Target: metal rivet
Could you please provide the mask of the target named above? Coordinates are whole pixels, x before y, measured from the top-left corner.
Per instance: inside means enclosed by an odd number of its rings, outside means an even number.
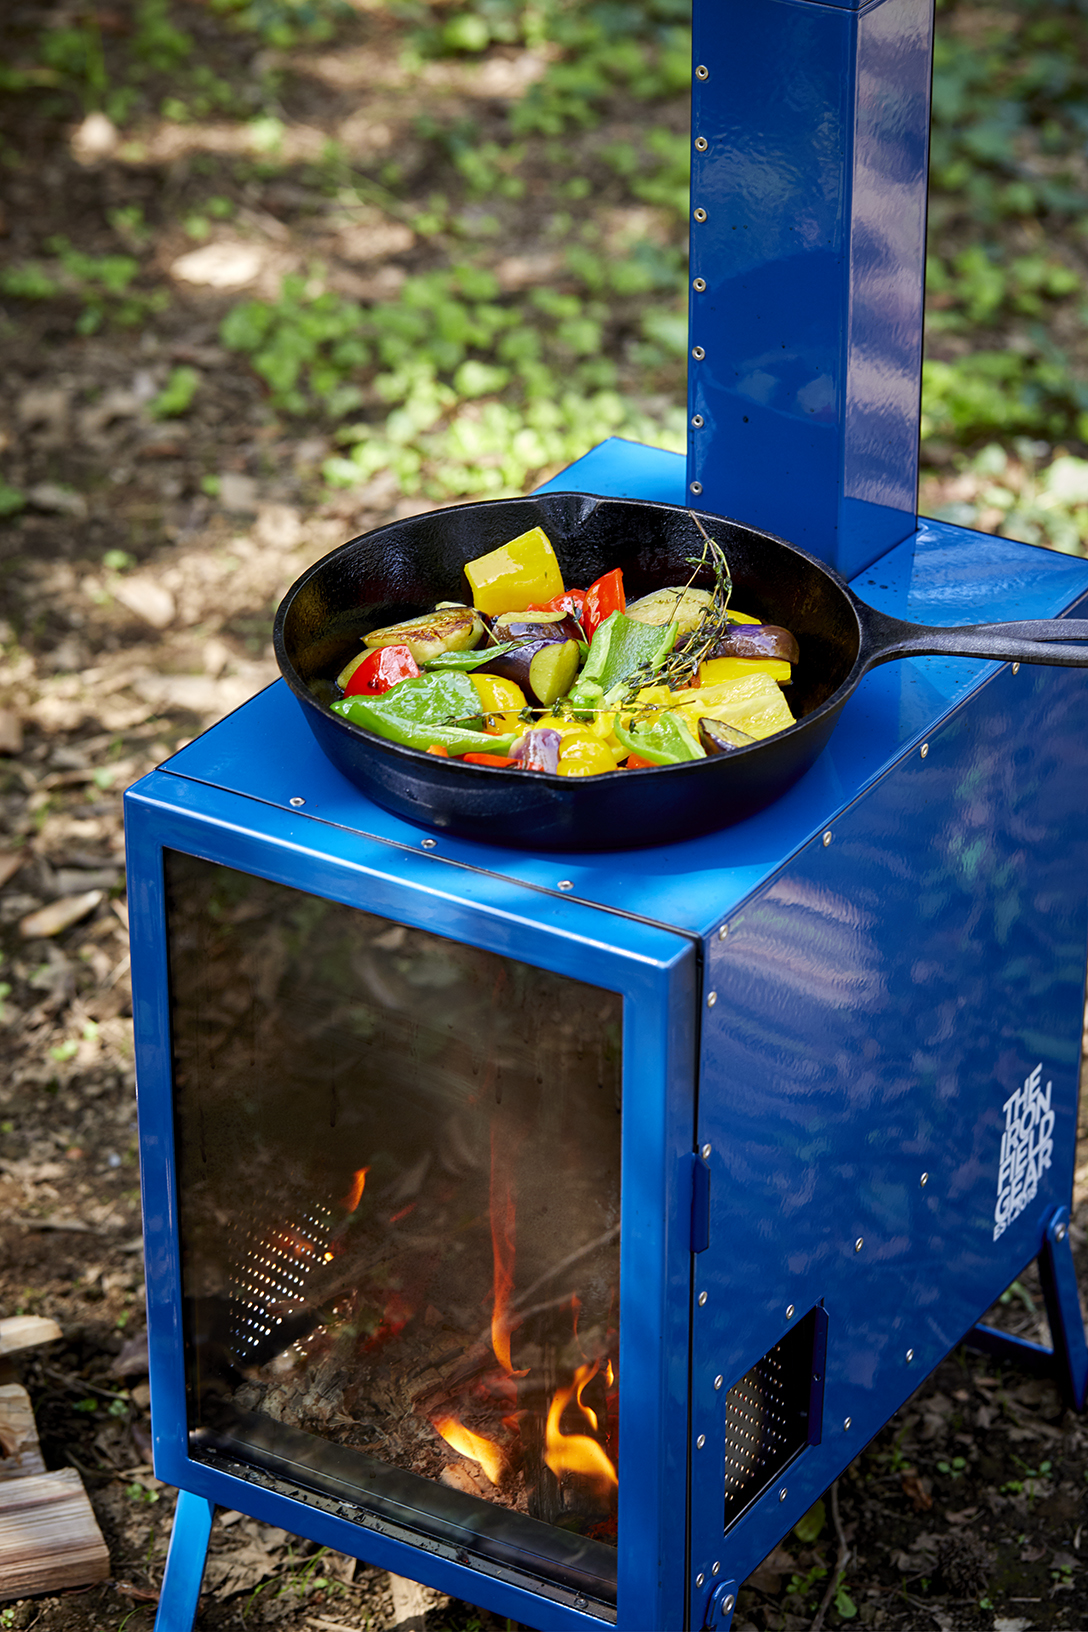
[[[708,142],[706,138],[701,136],[696,138],[694,144],[697,151],[704,152],[708,149]]]
[[[701,1148],[701,1154],[704,1159],[709,1159],[712,1152],[712,1147],[710,1143],[705,1143]]]
[[[723,1385],[724,1380],[723,1375],[719,1374],[714,1378],[713,1385],[715,1391],[720,1391]]]
[[[433,849],[436,845],[436,840],[432,838],[424,838],[421,842],[421,847],[428,850]]]
[[[905,1357],[908,1364],[914,1360],[914,1350],[911,1348],[906,1351]]]
[[[929,749],[929,743],[924,743],[920,749],[920,757],[924,759],[928,755]]]
[[[711,991],[707,996],[706,1002],[708,1008],[712,1008],[716,1005],[717,999],[717,995],[716,991]]]
[[[693,281],[693,287],[695,291],[700,293],[705,292],[707,286],[706,284],[706,280],[701,277],[696,277]]]
[[[567,879],[558,880],[558,889],[561,891],[568,891],[573,889],[573,881]]]
[[[292,807],[297,808],[303,807],[305,803],[305,799],[299,796],[295,796],[290,798],[289,802]]]
[[[1065,1223],[1059,1223],[1054,1230],[1054,1237],[1056,1241],[1061,1242],[1066,1238],[1067,1230]]]
[[[1012,664],[1012,673],[1015,674],[1019,672],[1020,666],[1020,662],[1016,662]]]
[[[734,1607],[735,1601],[734,1595],[728,1593],[723,1600],[722,1605],[722,1611],[725,1615],[731,1613]]]
[[[786,1316],[787,1320],[791,1320],[795,1313],[795,1305],[791,1304],[786,1308]]]
[[[708,1295],[706,1291],[701,1291],[698,1296],[698,1304],[701,1308],[707,1304]]]
[[[690,483],[690,490],[693,494],[698,495],[703,491],[703,484],[697,480]]]
[[[852,1423],[852,1418],[848,1416],[844,1418],[843,1425],[844,1430],[850,1430]]]
[[[788,1492],[787,1487],[780,1487],[778,1494],[778,1498],[780,1502],[784,1501],[786,1499]]]
[[[692,349],[692,357],[696,360],[704,360],[706,355],[705,350],[702,346],[696,345]]]
[[[824,848],[830,845],[832,841],[832,834],[831,830],[826,830],[822,836],[822,841]]]
[[[692,416],[691,423],[694,428],[702,428],[705,422],[703,415],[698,413]]]
[[[729,924],[724,924],[719,928],[718,937],[720,941],[726,940],[729,932]]]
[[[707,219],[707,211],[702,207],[696,207],[693,212],[695,221],[699,223],[704,223]]]
[[[696,77],[701,80],[706,80],[709,76],[709,69],[704,65],[698,65],[695,70]]]
[[[699,1573],[696,1577],[696,1586],[701,1588],[705,1582],[705,1576],[703,1573]]]
[[[864,1244],[864,1237],[859,1237],[855,1240],[854,1247],[855,1253],[859,1253],[862,1249]]]
[[[696,1448],[700,1449],[704,1448],[706,1441],[706,1437],[704,1433],[697,1436],[696,1443]]]
[[[924,1171],[920,1177],[920,1186],[925,1187],[929,1180],[929,1173]]]
[[[715,1561],[711,1567],[711,1575],[717,1576],[720,1572],[721,1564],[720,1566],[720,1561]]]

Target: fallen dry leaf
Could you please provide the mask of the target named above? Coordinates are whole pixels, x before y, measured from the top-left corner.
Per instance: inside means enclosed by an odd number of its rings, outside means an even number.
[[[73,896],[61,897],[22,919],[19,925],[21,935],[27,939],[52,937],[59,934],[85,917],[99,905],[104,898],[104,892],[99,888]]]
[[[933,1499],[924,1482],[915,1471],[903,1473],[900,1480],[901,1488],[910,1501],[915,1512],[929,1511],[933,1505]]]

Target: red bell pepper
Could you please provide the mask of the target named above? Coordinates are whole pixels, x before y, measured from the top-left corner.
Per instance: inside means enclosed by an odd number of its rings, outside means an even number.
[[[351,675],[345,688],[344,696],[361,695],[377,696],[384,693],[403,680],[419,676],[421,672],[407,645],[392,645],[374,649],[358,666]]]
[[[519,762],[508,756],[471,752],[460,756],[464,762],[469,763],[495,766],[505,768],[518,764]]]
[[[621,569],[614,569],[593,583],[585,593],[584,613],[581,620],[587,640],[591,640],[597,628],[615,611],[624,612],[626,604]]]
[[[627,758],[626,764],[626,768],[630,769],[639,768],[651,768],[655,763],[634,753],[630,753]]]
[[[536,605],[526,609],[530,611],[553,612],[561,612],[572,615],[580,624],[583,620],[585,592],[577,588],[566,590],[552,598],[548,603]]]
[[[450,757],[448,749],[445,745],[438,743],[433,743],[425,751],[437,757]]]

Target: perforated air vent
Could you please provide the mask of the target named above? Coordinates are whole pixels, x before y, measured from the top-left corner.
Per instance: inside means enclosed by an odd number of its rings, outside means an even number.
[[[818,1440],[824,1363],[826,1318],[822,1309],[814,1309],[729,1390],[725,1403],[725,1482],[724,1525],[728,1529],[807,1444]]]

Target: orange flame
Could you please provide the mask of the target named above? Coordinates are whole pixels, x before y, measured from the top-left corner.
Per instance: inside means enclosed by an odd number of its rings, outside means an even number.
[[[493,1122],[491,1137],[490,1217],[493,1252],[493,1307],[491,1325],[492,1346],[498,1362],[508,1375],[514,1375],[510,1345],[511,1324],[509,1310],[509,1303],[514,1284],[515,1236],[515,1209],[508,1167],[502,1159],[498,1146],[497,1131]]]
[[[366,1178],[369,1171],[369,1166],[357,1170],[354,1174],[352,1187],[348,1195],[342,1199],[341,1204],[347,1212],[352,1213],[358,1208],[364,1191]]]
[[[500,1482],[504,1471],[505,1461],[501,1448],[493,1442],[471,1431],[452,1417],[439,1416],[432,1419],[433,1425],[442,1438],[454,1449],[462,1455],[478,1464],[492,1483],[497,1486]]]
[[[577,1368],[572,1386],[556,1391],[550,1406],[545,1431],[545,1463],[558,1478],[564,1472],[576,1473],[588,1479],[597,1495],[604,1497],[618,1486],[618,1478],[612,1462],[600,1444],[586,1435],[569,1435],[562,1432],[560,1423],[564,1410],[576,1396],[579,1409],[596,1426],[596,1416],[580,1400],[580,1393],[598,1369],[599,1362]]]
[[[593,1362],[591,1367],[581,1367],[576,1374],[575,1385],[575,1398],[578,1407],[590,1422],[594,1432],[598,1431],[599,1426],[597,1414],[593,1409],[585,1404],[582,1398],[583,1390],[596,1374],[599,1369],[599,1360]]]

